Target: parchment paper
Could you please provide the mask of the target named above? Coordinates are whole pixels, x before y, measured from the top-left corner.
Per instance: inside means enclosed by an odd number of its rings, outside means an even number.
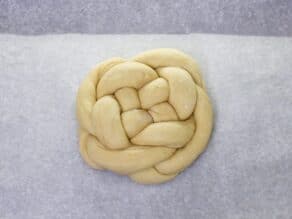
[[[148,218],[186,219],[191,218],[292,218],[292,38],[249,37],[194,34],[196,35],[63,35],[29,36],[0,35],[0,219],[79,218]],[[146,186],[135,184],[126,177],[116,175],[110,172],[96,171],[84,164],[78,153],[77,125],[75,113],[75,95],[81,80],[96,63],[113,56],[130,57],[144,50],[159,47],[171,47],[180,49],[196,58],[200,65],[214,106],[215,118],[215,125],[212,137],[207,149],[194,164],[172,181],[163,185]]]

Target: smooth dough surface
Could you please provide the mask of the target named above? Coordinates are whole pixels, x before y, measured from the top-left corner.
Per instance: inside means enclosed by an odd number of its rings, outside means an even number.
[[[163,48],[144,52],[128,60],[120,58],[112,58],[101,63],[89,73],[80,86],[77,96],[77,116],[80,127],[80,153],[86,163],[93,168],[100,170],[105,169],[124,175],[128,175],[134,181],[144,184],[152,184],[163,183],[173,179],[193,162],[204,150],[208,143],[213,125],[213,114],[211,104],[205,89],[203,80],[196,63],[191,57],[180,51],[173,49]]]

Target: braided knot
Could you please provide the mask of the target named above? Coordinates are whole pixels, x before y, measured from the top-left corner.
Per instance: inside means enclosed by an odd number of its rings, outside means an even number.
[[[89,73],[79,88],[77,99],[77,114],[80,125],[80,151],[83,158],[90,166],[96,169],[106,169],[120,174],[127,175],[136,182],[147,184],[164,182],[173,178],[195,160],[206,146],[212,129],[212,109],[196,64],[192,58],[182,52],[172,49],[157,49],[142,53],[129,60],[118,58],[113,58],[102,63]]]

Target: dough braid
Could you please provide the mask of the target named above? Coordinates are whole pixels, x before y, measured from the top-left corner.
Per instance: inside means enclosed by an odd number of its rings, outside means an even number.
[[[88,74],[79,89],[77,99],[77,114],[80,125],[80,152],[87,164],[96,169],[103,169],[110,170],[119,174],[127,175],[136,182],[146,184],[161,183],[172,179],[180,172],[190,165],[202,152],[206,146],[212,130],[213,115],[212,108],[196,63],[191,57],[175,49],[156,49],[142,53],[129,60],[118,58],[113,58],[100,64]]]

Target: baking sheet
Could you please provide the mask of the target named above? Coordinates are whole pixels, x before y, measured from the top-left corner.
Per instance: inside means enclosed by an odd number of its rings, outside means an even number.
[[[186,35],[67,35],[28,36],[0,35],[0,219],[22,218],[158,218],[292,218],[292,38],[252,37],[194,34]],[[194,164],[171,182],[160,185],[146,186],[135,184],[126,177],[103,171],[95,171],[84,164],[78,152],[77,124],[75,114],[75,97],[78,86],[87,73],[96,63],[113,56],[130,57],[144,50],[159,47],[171,47],[183,50],[196,58],[200,65],[214,106],[215,118],[215,125],[212,137],[207,149]]]

